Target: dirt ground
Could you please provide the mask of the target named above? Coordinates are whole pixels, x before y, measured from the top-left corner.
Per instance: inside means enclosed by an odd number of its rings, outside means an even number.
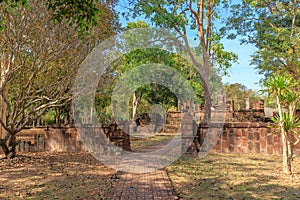
[[[245,200],[260,199],[264,200],[275,199],[300,200],[300,157],[297,156],[292,163],[294,173],[292,176],[286,175],[282,172],[282,160],[281,156],[272,155],[250,154],[216,154],[212,153],[203,158],[193,158],[185,156],[166,168],[178,195],[183,199],[228,200],[226,199],[237,200]]]
[[[22,154],[11,160],[0,158],[0,199],[83,199],[103,199],[111,186],[111,177],[117,172],[113,169],[105,166],[97,160],[87,153],[36,153]]]
[[[296,200],[300,199],[300,156],[296,157],[293,162],[293,176],[288,176],[282,173],[282,161],[281,156],[270,155],[246,154],[217,154],[213,153],[203,158],[198,158],[185,155],[171,165],[166,168],[176,192],[181,199],[231,199],[235,200],[258,199],[281,199]],[[0,159],[0,199],[89,199],[104,199],[115,177],[116,170],[103,165],[88,153],[45,153],[40,153],[20,154],[17,158],[10,160],[4,159]],[[171,140],[167,137],[163,136],[139,140],[132,141],[133,151],[138,151],[144,147]]]

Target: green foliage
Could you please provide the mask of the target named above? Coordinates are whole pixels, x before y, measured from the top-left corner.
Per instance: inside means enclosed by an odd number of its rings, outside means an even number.
[[[139,66],[146,64],[162,64],[173,68],[180,73],[183,78],[187,80],[186,84],[190,84],[196,95],[200,98],[193,103],[198,103],[203,104],[203,89],[199,75],[199,72],[183,58],[172,53],[158,49],[138,49],[123,56],[113,64],[108,72],[103,77],[104,84],[99,84],[96,96],[96,107],[99,118],[101,122],[107,121],[111,114],[111,98],[112,91],[117,83],[123,75],[129,72],[132,77],[128,82],[124,83],[129,87],[133,88],[137,87],[134,80],[146,78],[145,74],[137,72],[131,70]],[[177,98],[170,88],[166,88],[165,86],[153,83],[154,84],[146,84],[137,88],[135,92],[140,99],[138,109],[138,113],[144,113],[148,111],[151,105],[159,103],[167,110],[171,108],[177,107]],[[215,84],[221,84],[221,78],[217,75],[216,71],[212,71],[214,79],[211,81]],[[167,73],[165,77],[171,77],[173,76]],[[176,84],[176,79],[173,83]],[[132,111],[132,108],[127,108]],[[108,115],[103,114],[108,112]],[[173,81],[169,80],[172,84]]]
[[[266,104],[272,107],[276,106],[277,104],[276,99],[277,95],[279,100],[281,104],[287,106],[292,103],[296,103],[296,107],[297,105],[297,99],[299,98],[299,94],[297,92],[297,88],[299,84],[291,77],[283,75],[279,75],[278,74],[274,75],[270,75],[265,79],[264,84],[264,88],[266,88],[260,91],[263,93],[267,93],[268,96],[266,98]]]
[[[110,12],[110,9],[108,7],[105,9],[99,7],[99,1],[93,0],[82,0],[78,1],[68,0],[48,0],[47,3],[48,9],[52,14],[52,21],[60,23],[65,19],[71,26],[75,26],[79,33],[83,34],[90,30],[92,27],[97,26],[99,20],[102,16],[105,17],[105,12]],[[4,3],[2,9],[2,10],[11,9],[17,8],[17,7],[22,5],[26,5],[30,7],[30,2],[27,0],[0,0],[0,3]],[[110,1],[106,1],[107,5],[114,3],[114,0]],[[1,22],[1,17],[0,20],[0,29],[2,29]],[[103,4],[105,3],[100,3]]]
[[[227,74],[228,67],[231,67],[232,63],[237,62],[237,56],[235,53],[226,51],[221,41],[222,37],[222,32],[215,25],[215,21],[221,18],[220,13],[217,11],[218,7],[221,3],[221,1],[215,1],[205,0],[203,3],[203,8],[200,7],[200,2],[194,1],[173,0],[171,1],[167,0],[153,1],[142,1],[136,0],[134,6],[134,10],[133,17],[144,16],[152,21],[156,27],[168,28],[177,32],[182,36],[183,35],[188,36],[195,35],[199,38],[194,40],[204,40],[200,42],[201,48],[205,48],[208,53],[214,58],[210,58],[214,65],[217,66],[222,73]],[[204,36],[199,33],[199,29],[203,29]],[[203,14],[203,18],[201,22],[201,11]]]
[[[293,78],[291,77],[276,74],[276,75],[268,77],[265,81],[264,84],[265,90],[262,91],[264,91],[271,95],[278,96],[280,100],[286,100],[290,99],[291,100],[295,100],[295,97],[292,97],[292,88],[296,86],[296,83],[295,83]]]
[[[97,18],[100,14],[101,16],[101,12],[97,7],[96,2],[92,0],[83,0],[79,1],[67,0],[49,0],[48,3],[48,9],[52,11],[53,21],[62,22],[63,19],[66,19],[71,25],[74,24],[78,25],[78,27],[82,33],[82,31],[86,31],[92,26],[98,25],[97,24]]]
[[[2,123],[3,127],[12,132],[18,132],[25,126],[40,117],[48,110],[55,107],[61,107],[61,118],[69,118],[70,109],[69,105],[73,94],[71,90],[76,77],[78,67],[94,46],[110,34],[113,34],[110,23],[105,22],[115,18],[107,12],[106,18],[101,21],[92,30],[93,35],[88,35],[83,41],[77,30],[75,25],[71,26],[65,19],[60,22],[51,23],[53,11],[49,11],[45,1],[36,1],[29,1],[28,5],[22,4],[23,1],[17,1],[18,5],[14,9],[5,1],[1,1],[0,10],[6,12],[1,12],[0,17],[5,16],[3,23],[3,28],[0,32],[1,58],[1,67],[0,72],[2,70],[0,89],[0,96],[7,98],[6,123]],[[103,12],[109,11],[109,6],[105,4],[100,6],[98,1],[97,4],[98,8],[103,8]],[[51,123],[50,116],[47,117]],[[0,122],[4,118],[0,117]],[[4,92],[7,88],[8,92]]]
[[[6,10],[10,11],[14,11],[18,6],[27,5],[28,5],[28,1],[26,0],[0,0],[0,7],[1,11],[0,18],[0,32],[3,28],[3,24],[2,24],[5,19],[6,16],[4,14],[8,11]]]
[[[290,114],[291,113],[284,112],[282,115],[282,124],[284,131],[289,132],[291,132],[297,134],[299,133],[294,129],[299,128],[300,128],[300,122],[299,118]],[[279,115],[275,115],[275,116],[271,118],[271,119],[274,124],[273,126],[270,126],[270,128],[275,128],[280,129],[281,120],[280,119]]]
[[[46,125],[50,125],[55,124],[55,121],[56,113],[54,109],[50,109],[46,112],[45,113],[42,118]]]
[[[220,41],[221,38],[217,40],[211,40],[215,42],[211,45],[211,49],[214,55],[214,59],[213,61],[215,65],[219,67],[218,69],[222,74],[223,75],[228,75],[228,73],[227,69],[228,69],[231,67],[232,63],[236,63],[238,59],[238,55],[233,52],[226,51],[223,44]]]
[[[276,98],[276,102],[279,114],[272,119],[282,136],[283,158],[283,167],[285,173],[291,174],[291,159],[293,155],[292,151],[293,147],[290,138],[290,132],[299,125],[298,120],[293,117],[295,113],[296,104],[298,99],[298,94],[299,88],[296,83],[299,79],[300,66],[299,61],[300,49],[299,43],[300,23],[299,18],[300,14],[299,9],[299,0],[247,0],[236,3],[230,6],[232,14],[227,21],[227,30],[231,31],[233,30],[237,31],[229,34],[231,39],[233,34],[237,34],[244,37],[241,42],[253,44],[257,49],[252,58],[252,64],[256,65],[260,73],[265,74],[264,86],[267,93]],[[288,114],[284,112],[284,105],[289,109]]]
[[[264,0],[260,1],[254,0],[247,0],[230,6],[232,15],[227,19],[227,29],[231,38],[237,35],[244,36],[241,42],[253,44],[257,49],[252,58],[252,64],[256,65],[259,72],[267,76],[272,73],[283,74],[289,74],[298,80],[298,78],[300,67],[299,62],[300,48],[299,44],[300,22],[299,1],[295,0],[288,1],[286,0]]]
[[[131,79],[121,83],[130,88],[137,88],[134,92],[139,101],[137,109],[137,113],[145,113],[150,109],[151,105],[159,103],[167,110],[177,108],[177,98],[171,88],[166,87],[155,83],[147,84],[141,85],[143,86],[136,85],[135,80],[142,80],[147,78],[143,72],[133,70],[137,67],[146,64],[159,64],[171,67],[179,73],[187,81],[183,84],[190,84],[198,98],[193,102],[203,104],[203,98],[204,94],[200,75],[196,68],[183,57],[187,55],[179,55],[157,48],[152,48],[150,49],[140,49],[132,51],[129,53],[124,55],[113,63],[108,71],[107,71],[98,87],[96,97],[96,109],[99,116],[98,116],[101,122],[102,122],[108,119],[101,118],[99,114],[108,112],[111,113],[110,97],[116,84],[126,73],[130,73]],[[216,68],[211,68],[211,78],[210,82],[214,87],[211,88],[221,88],[221,79]],[[136,22],[129,22],[127,28],[148,28],[149,26],[145,21],[138,21]],[[142,36],[143,40],[148,35],[131,35],[126,40],[128,47]],[[197,55],[201,54],[202,46],[198,46],[192,50]],[[161,77],[164,77],[174,78],[172,74],[167,74]],[[177,80],[163,80],[170,83],[174,82],[175,86]],[[130,104],[129,108],[123,108],[132,112],[133,109]],[[215,90],[212,92],[215,97],[219,91]],[[176,91],[179,93],[183,93],[183,91]],[[169,73],[168,71],[164,71],[164,73]],[[187,99],[190,97],[183,97]],[[132,102],[132,98],[129,100]]]

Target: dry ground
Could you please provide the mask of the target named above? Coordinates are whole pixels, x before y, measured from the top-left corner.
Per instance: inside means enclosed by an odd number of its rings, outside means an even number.
[[[300,156],[296,157],[292,163],[294,175],[288,176],[282,173],[282,160],[281,156],[252,154],[220,154],[212,153],[202,159],[185,155],[166,169],[179,197],[183,199],[195,199],[215,200],[232,199],[236,200],[249,199],[275,199],[300,200]],[[136,140],[132,142],[133,150],[137,150],[141,149],[145,146],[149,146],[170,140],[172,136],[157,136],[148,138]]]
[[[172,181],[178,196],[184,199],[232,199],[236,200],[241,199],[275,199],[300,200],[300,157],[296,157],[293,163],[294,176],[287,176],[282,173],[281,161],[282,161],[280,156],[262,155],[248,155],[226,154],[211,154],[201,159],[199,158],[192,158],[188,156],[184,156],[167,168],[168,173]]]
[[[236,200],[241,199],[279,199],[296,200],[300,199],[300,156],[295,158],[293,165],[294,176],[287,176],[282,173],[281,156],[261,155],[215,154],[216,153],[207,156],[201,159],[188,156],[183,156],[176,162],[166,168],[177,193],[181,199],[232,199]],[[103,165],[87,153],[78,153],[74,154],[64,153],[34,153],[30,154],[23,154],[12,160],[0,159],[0,199],[103,199],[111,185],[112,178],[116,171]],[[147,147],[171,140],[173,138],[169,136],[158,136],[145,139],[132,141],[133,151],[138,151],[147,145]]]
[[[16,158],[10,160],[4,159],[0,159],[0,199],[72,199],[103,199],[111,185],[111,176],[115,174],[115,170],[107,167],[103,165],[89,154],[85,153],[33,153],[29,154],[18,155]]]
[[[175,136],[165,135],[155,135],[157,136],[153,136],[144,138],[137,138],[131,139],[131,147],[132,151],[138,151],[145,148],[149,148],[150,146],[154,146],[161,143],[165,143],[172,140],[174,137]]]

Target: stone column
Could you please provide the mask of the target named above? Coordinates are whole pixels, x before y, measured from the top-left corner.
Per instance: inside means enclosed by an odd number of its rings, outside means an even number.
[[[197,125],[193,120],[193,119],[192,115],[188,112],[184,112],[182,115],[181,127],[182,141],[181,147],[182,149],[182,153],[192,154],[195,152],[196,148],[196,147],[193,141],[197,133]]]
[[[250,110],[250,100],[251,99],[247,98],[245,100],[245,108],[246,110]]]
[[[226,105],[227,103],[227,110],[231,112],[235,111],[234,110],[234,102],[232,99],[231,101],[227,101]]]
[[[256,99],[254,99],[253,102],[253,109],[259,109],[259,107],[258,103]]]
[[[260,100],[259,103],[259,109],[264,109],[264,100]]]

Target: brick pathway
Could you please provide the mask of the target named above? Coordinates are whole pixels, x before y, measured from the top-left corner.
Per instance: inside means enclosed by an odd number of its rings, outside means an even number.
[[[114,200],[139,200],[141,199],[154,200],[158,199],[169,200],[179,199],[175,192],[175,191],[167,174],[164,169],[158,170],[146,173],[131,173],[119,171],[117,173],[112,186],[105,199]],[[132,168],[138,170],[144,166],[150,168],[149,163],[144,162],[141,164],[138,155],[136,161],[130,161],[131,163],[126,162],[126,160],[120,161],[128,167],[129,164]],[[154,148],[160,148],[161,146],[159,145]],[[154,146],[150,147],[152,151]],[[155,160],[159,162],[159,158]],[[156,166],[160,166],[158,162]]]
[[[171,184],[169,177],[167,175],[166,171],[162,170],[156,170],[158,171],[148,173],[140,174],[131,173],[123,172],[117,172],[117,178],[114,183],[107,196],[106,195],[106,199],[121,200],[133,200],[146,199],[150,200],[159,199],[167,200],[168,199],[172,200],[175,199],[179,199],[175,193],[174,189]]]

